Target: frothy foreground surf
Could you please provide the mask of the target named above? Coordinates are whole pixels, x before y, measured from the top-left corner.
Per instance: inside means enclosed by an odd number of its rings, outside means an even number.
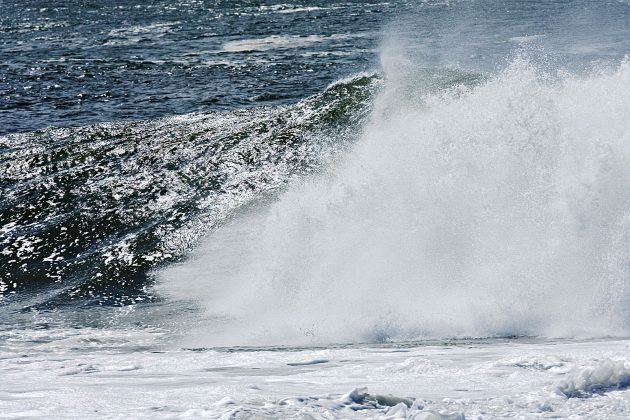
[[[192,418],[233,419],[267,418],[456,420],[486,418],[625,418],[630,410],[630,403],[627,397],[630,373],[627,341],[549,342],[505,341],[445,342],[411,346],[406,344],[373,346],[285,349],[274,348],[210,350],[143,351],[138,345],[161,341],[161,334],[155,332],[76,329],[63,331],[24,331],[8,336],[0,347],[3,386],[0,390],[0,406],[5,417],[52,418]]]
[[[193,299],[209,315],[192,341],[215,345],[374,341],[440,337],[535,336],[568,337],[624,334],[630,320],[627,279],[630,265],[630,99],[630,62],[627,58],[615,67],[597,68],[581,75],[547,69],[524,57],[516,57],[505,69],[484,80],[462,74],[448,76],[387,65],[386,83],[375,102],[373,114],[360,139],[343,160],[325,173],[295,181],[275,202],[246,210],[216,231],[190,260],[161,272],[159,291],[173,298]]]

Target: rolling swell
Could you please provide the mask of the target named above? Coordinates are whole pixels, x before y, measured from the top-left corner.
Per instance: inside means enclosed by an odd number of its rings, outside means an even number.
[[[0,303],[14,302],[21,307],[51,308],[69,304],[96,305],[117,305],[155,299],[146,289],[152,268],[177,259],[195,243],[199,237],[219,224],[232,210],[265,192],[277,189],[293,176],[311,172],[350,142],[369,111],[374,93],[381,82],[375,75],[361,75],[332,85],[323,92],[293,105],[268,107],[223,113],[197,114],[146,121],[96,125],[75,129],[51,129],[0,137],[0,185],[4,194],[0,209]]]

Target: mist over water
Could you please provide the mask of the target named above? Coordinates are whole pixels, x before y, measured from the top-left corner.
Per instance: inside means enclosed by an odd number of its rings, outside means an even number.
[[[542,67],[522,53],[494,76],[484,78],[456,71],[395,73],[404,67],[384,63],[386,82],[375,103],[373,114],[359,141],[341,162],[320,175],[296,181],[275,200],[244,211],[217,231],[188,262],[161,272],[160,291],[175,298],[192,298],[208,315],[190,341],[207,345],[351,342],[447,337],[479,337],[520,335],[558,337],[624,335],[629,322],[627,277],[630,272],[630,122],[630,62],[626,60],[579,75]]]

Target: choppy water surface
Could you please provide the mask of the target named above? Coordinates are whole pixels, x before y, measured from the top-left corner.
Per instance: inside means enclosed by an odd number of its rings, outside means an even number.
[[[3,1],[0,8],[0,133],[23,132],[51,126],[82,126],[96,122],[151,118],[188,113],[232,109],[248,106],[286,104],[320,92],[339,77],[374,67],[380,27],[399,7],[406,8],[405,4],[396,5],[385,2],[355,2],[294,4],[252,1],[161,1],[147,2],[117,1],[103,3],[76,1]]]

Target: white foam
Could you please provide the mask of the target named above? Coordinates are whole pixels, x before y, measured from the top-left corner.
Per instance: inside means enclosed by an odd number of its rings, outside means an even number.
[[[157,23],[149,25],[138,25],[123,27],[111,30],[107,35],[111,38],[103,45],[114,46],[134,45],[149,36],[153,38],[158,38],[172,32],[179,22],[168,22],[164,23]]]
[[[232,418],[236,417],[275,418],[416,419],[451,420],[490,418],[622,418],[630,409],[630,390],[618,389],[620,373],[628,368],[593,364],[594,357],[620,361],[627,352],[628,341],[530,343],[524,342],[456,343],[414,346],[393,346],[317,349],[255,349],[223,351],[198,349],[194,351],[164,347],[164,335],[139,330],[75,329],[67,330],[51,328],[44,330],[17,330],[0,332],[0,405],[3,417],[56,418]],[[587,372],[591,382],[606,386],[589,393],[587,398],[567,398],[557,391],[557,380],[573,381],[574,376],[546,370],[533,370],[495,362],[516,358],[521,353],[541,358],[571,358],[575,372]],[[393,371],[388,366],[403,365],[409,359],[424,360],[434,368],[431,372]],[[298,362],[322,359],[329,361],[314,366]],[[615,371],[618,375],[602,375],[599,371]]]
[[[336,41],[344,40],[364,36],[361,34],[334,34],[329,36],[321,35],[310,35],[306,36],[290,35],[273,35],[261,38],[235,40],[224,43],[222,47],[224,51],[233,52],[264,51],[281,48],[298,48],[307,46],[316,43]]]
[[[275,5],[265,6],[260,6],[259,9],[260,11],[265,12],[286,14],[297,13],[305,13],[317,11],[339,9],[340,7],[331,6],[333,7],[308,6],[304,6],[288,4],[279,4]]]
[[[374,107],[374,115],[362,138],[341,164],[320,177],[295,183],[277,202],[220,229],[188,263],[162,274],[163,282],[173,289],[187,288],[212,319],[227,320],[201,328],[218,334],[201,333],[197,338],[208,344],[349,342],[426,337],[521,335],[565,337],[625,334],[629,318],[627,281],[630,250],[630,99],[630,62],[584,76],[565,74],[555,76],[519,57],[505,71],[475,87],[454,86],[446,90],[418,90],[416,82],[405,66],[388,66],[387,83]]]
[[[605,359],[592,366],[577,369],[566,379],[560,381],[556,388],[556,392],[567,397],[582,397],[590,394],[624,389],[630,386],[630,368],[626,360],[617,360]]]

